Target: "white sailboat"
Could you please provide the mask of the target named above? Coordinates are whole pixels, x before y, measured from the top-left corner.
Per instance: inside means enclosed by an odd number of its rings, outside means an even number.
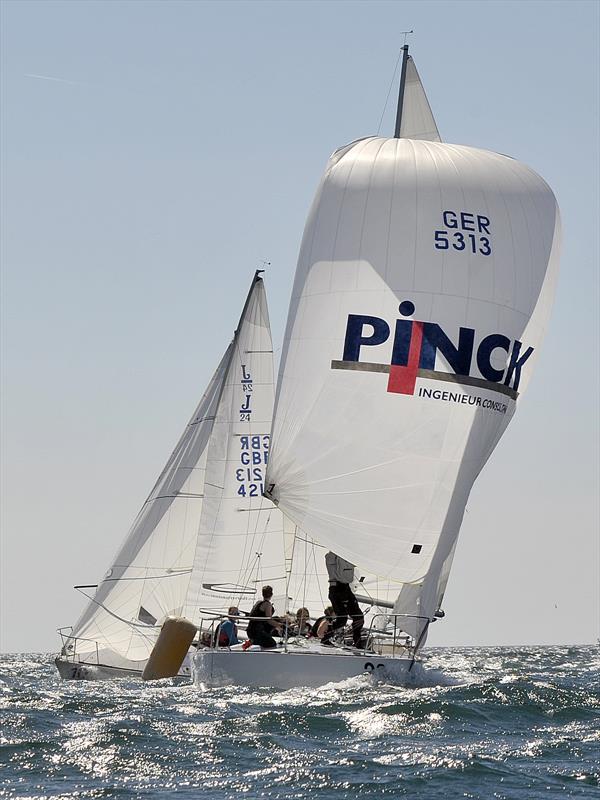
[[[356,565],[353,591],[366,613],[365,647],[324,647],[319,640],[285,636],[277,649],[198,647],[191,660],[195,681],[209,685],[235,684],[282,687],[317,685],[369,672],[395,681],[410,678],[431,624],[444,615],[441,606],[467,498],[474,481],[510,421],[530,376],[549,314],[558,267],[559,217],[555,198],[543,180],[520,162],[491,152],[442,143],[416,68],[405,46],[395,137],[367,137],[337,150],[328,162],[305,227],[286,327],[274,415],[273,355],[264,285],[256,273],[237,330],[198,407],[106,576],[95,589],[76,627],[65,634],[57,666],[63,678],[92,678],[142,674],[166,619],[185,616],[214,644],[213,631],[232,604],[248,613],[264,584],[272,585],[278,615],[306,606],[314,620],[328,603],[325,554],[329,549]]]
[[[285,591],[283,515],[262,497],[274,395],[272,344],[264,284],[257,271],[235,333],[198,406],[114,560],[98,586],[77,587],[88,593],[89,602],[73,629],[61,629],[63,645],[55,663],[63,678],[107,678],[122,675],[141,676],[165,619],[185,614],[201,626],[203,615],[209,620],[224,613],[232,603],[252,602],[258,585],[269,581],[281,596]]]
[[[274,586],[274,601],[279,613],[302,605],[321,610],[327,603],[322,547],[298,534],[276,507],[262,496],[274,401],[274,377],[272,344],[264,282],[256,272],[237,329],[198,406],[121,547],[99,585],[76,587],[85,593],[89,601],[75,627],[61,629],[62,647],[55,664],[64,679],[101,679],[128,676],[141,677],[166,619],[183,616],[192,621],[209,640],[230,606],[251,608],[263,583]],[[367,574],[362,591],[382,593],[390,587]],[[190,676],[189,658],[185,660],[179,674]],[[395,597],[398,586],[385,596]]]
[[[444,615],[441,606],[467,499],[474,482],[506,428],[529,381],[550,312],[558,268],[560,225],[557,203],[547,184],[532,170],[510,157],[474,148],[442,143],[415,66],[405,45],[395,134],[392,138],[367,137],[340,148],[330,157],[310,211],[299,255],[280,364],[265,493],[296,527],[296,541],[321,548],[319,558],[329,549],[358,566],[354,594],[362,595],[360,577],[369,573],[372,586],[382,585],[383,596],[375,592],[367,650],[330,649],[297,640],[273,651],[201,650],[194,656],[195,679],[211,685],[233,683],[283,687],[319,684],[371,671],[396,681],[407,678],[432,623]]]

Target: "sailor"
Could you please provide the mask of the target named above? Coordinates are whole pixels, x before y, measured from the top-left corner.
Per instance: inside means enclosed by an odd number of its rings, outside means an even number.
[[[324,609],[324,615],[317,618],[310,630],[310,636],[323,640],[326,635],[331,629],[333,620],[335,617],[335,613],[332,606],[329,606]],[[328,641],[325,642],[327,645]]]
[[[362,631],[364,623],[364,617],[351,588],[351,584],[354,579],[354,565],[329,550],[325,557],[329,580],[329,590],[328,595],[336,615],[330,628],[323,638],[323,643],[328,643],[338,629],[344,627],[349,615],[352,620],[352,633],[354,646],[358,648],[362,647]]]
[[[272,634],[279,631],[279,625],[276,621],[272,619],[274,609],[271,602],[273,591],[272,586],[266,585],[262,587],[262,599],[255,604],[250,612],[251,619],[248,624],[247,631],[248,638],[253,644],[258,645],[265,649],[271,649],[277,646]]]
[[[310,613],[308,609],[304,607],[302,607],[297,610],[294,622],[294,635],[299,636],[308,636],[311,634]]]
[[[228,618],[217,626],[215,633],[215,645],[219,647],[229,647],[239,643],[237,635],[237,626],[235,622],[239,612],[237,607],[233,606],[228,609]]]

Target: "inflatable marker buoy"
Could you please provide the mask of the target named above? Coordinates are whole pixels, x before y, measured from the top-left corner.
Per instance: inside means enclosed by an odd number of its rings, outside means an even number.
[[[146,681],[176,676],[180,668],[198,629],[195,625],[185,618],[168,618],[163,625],[161,631],[143,672],[142,679]]]

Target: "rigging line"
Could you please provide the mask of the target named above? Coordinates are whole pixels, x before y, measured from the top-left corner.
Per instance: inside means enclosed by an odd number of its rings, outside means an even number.
[[[266,534],[266,530],[269,524],[271,515],[270,510],[263,530],[258,532],[258,519],[256,520],[254,531],[250,533],[249,526],[250,521],[248,517],[248,525],[246,531],[243,556],[238,573],[238,580],[240,583],[255,582],[255,590],[254,594],[256,595],[257,585],[261,580],[252,581],[251,577],[254,567],[255,560],[246,565],[246,553],[248,549],[255,554],[258,560],[257,575],[260,567],[260,559],[265,542]],[[259,540],[258,546],[256,543],[257,536]]]
[[[286,578],[287,578],[285,587],[286,605],[288,604],[288,600],[290,593],[290,585],[293,566],[294,555],[296,540],[296,536],[297,526],[295,526],[295,530],[294,537],[292,541],[292,550],[290,558],[290,566],[289,570],[286,570]],[[285,561],[286,552],[285,543],[285,523],[283,526],[283,535],[284,539],[283,543],[284,559]]]
[[[260,565],[260,559],[262,554],[259,552],[255,552],[254,557],[245,570],[241,566],[238,573],[240,585],[245,585],[254,583],[254,595],[256,595],[257,585],[260,581],[251,579],[251,577],[256,564],[256,570],[257,576]],[[242,581],[242,571],[243,573],[243,584]]]
[[[391,79],[386,98],[379,122],[376,135],[378,136],[380,132],[384,116],[390,96],[392,88],[394,84],[399,63],[403,52],[402,48],[399,51],[393,74]]]
[[[103,603],[97,601],[92,597],[80,590],[81,594],[82,594],[93,603],[103,609],[111,616],[129,626],[133,628],[139,628],[148,633],[149,628],[156,628],[161,626],[149,626],[145,624],[138,624],[119,616],[106,607]]]
[[[303,599],[302,606],[306,608],[306,597],[308,590],[308,569],[309,567],[307,554],[308,544],[307,540],[305,538],[304,543],[304,565],[303,588]]]
[[[325,546],[318,543],[311,539],[300,537],[302,536],[296,536],[296,538],[300,541],[308,542],[308,543],[313,545],[313,547],[318,547],[322,549],[330,549]]]
[[[267,510],[268,511],[267,518],[261,531],[258,530],[258,518],[256,518],[254,531],[251,533],[249,529],[250,522],[249,517],[246,533],[243,558],[240,564],[238,579],[241,581],[242,572],[244,582],[255,583],[255,588],[254,595],[256,596],[259,583],[264,583],[262,572],[262,563],[261,559],[273,508]],[[257,555],[257,559],[251,563],[246,563],[246,553],[248,548]],[[261,572],[261,578],[252,579],[251,576],[256,562],[256,576]],[[271,581],[276,582],[281,578],[272,578]],[[285,579],[285,574],[281,580]]]
[[[321,545],[316,544],[313,539],[312,544],[312,556],[313,562],[314,572],[316,579],[320,598],[323,609],[330,604],[329,597],[327,597],[328,602],[325,603],[323,595],[323,591],[321,587],[321,583],[319,579],[319,574],[317,565],[316,560],[315,546],[321,547]]]

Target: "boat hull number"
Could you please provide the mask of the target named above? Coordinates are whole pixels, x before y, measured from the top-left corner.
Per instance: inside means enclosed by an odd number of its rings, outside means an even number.
[[[381,663],[376,665],[376,666],[371,662],[366,662],[363,669],[369,673],[371,673],[375,671],[375,669],[385,669],[385,665]]]

